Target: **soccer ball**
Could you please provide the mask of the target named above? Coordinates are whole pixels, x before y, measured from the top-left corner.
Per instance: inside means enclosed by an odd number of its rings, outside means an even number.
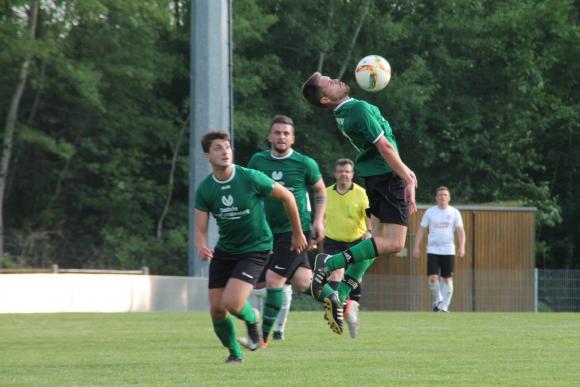
[[[355,77],[357,83],[364,91],[377,92],[385,88],[390,81],[391,73],[391,67],[387,60],[377,55],[369,55],[360,60],[355,69]]]

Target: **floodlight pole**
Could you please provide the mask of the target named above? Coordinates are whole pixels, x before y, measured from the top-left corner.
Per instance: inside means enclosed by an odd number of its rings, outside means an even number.
[[[191,114],[189,151],[190,157],[189,180],[189,213],[188,217],[189,233],[188,256],[188,272],[190,276],[207,278],[209,263],[198,259],[193,238],[195,221],[194,215],[195,203],[195,192],[201,181],[211,173],[211,169],[204,157],[200,144],[201,137],[210,130],[224,130],[229,132],[233,142],[233,124],[232,51],[232,0],[194,0],[192,4],[191,27],[191,51],[190,108]],[[215,220],[211,218],[208,231],[210,248],[217,242],[217,228]]]

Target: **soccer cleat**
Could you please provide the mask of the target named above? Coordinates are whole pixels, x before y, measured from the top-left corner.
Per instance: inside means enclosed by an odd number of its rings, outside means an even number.
[[[229,355],[227,359],[225,361],[226,364],[241,364],[243,361],[244,360],[240,357],[233,355]]]
[[[239,344],[252,351],[254,351],[264,346],[265,346],[260,333],[259,323],[256,322],[252,324],[246,323],[248,335],[247,337],[240,337],[237,339]]]
[[[340,335],[343,333],[343,307],[338,297],[338,293],[336,291],[325,297],[323,301],[325,306],[325,317],[332,331]]]
[[[284,334],[284,332],[280,331],[274,331],[273,334],[272,339],[277,341],[281,341],[285,339]]]
[[[439,308],[440,304],[440,302],[437,302],[437,301],[433,303],[433,309],[432,307],[433,312],[438,312],[442,310]]]
[[[313,298],[318,300],[322,291],[323,287],[327,282],[330,275],[329,271],[325,264],[326,260],[332,256],[330,255],[321,253],[316,255],[314,263],[313,276],[310,286],[310,292]]]
[[[351,338],[356,338],[358,335],[360,326],[360,322],[358,317],[359,307],[359,302],[351,300],[347,300],[348,309],[348,313],[349,314],[345,313],[345,318],[347,322]]]

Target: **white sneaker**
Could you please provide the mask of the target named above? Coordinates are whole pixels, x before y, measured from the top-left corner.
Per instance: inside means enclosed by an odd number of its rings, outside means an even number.
[[[356,301],[350,300],[350,304],[348,313],[346,317],[347,322],[351,338],[358,336],[360,326],[360,322],[358,316],[359,308],[360,304]]]

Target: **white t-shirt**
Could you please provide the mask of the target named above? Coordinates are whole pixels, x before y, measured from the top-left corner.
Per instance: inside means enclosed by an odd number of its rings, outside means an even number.
[[[427,209],[421,221],[420,226],[424,228],[429,228],[427,248],[427,253],[431,254],[446,255],[455,255],[454,230],[458,227],[463,228],[463,224],[461,214],[456,208],[449,206],[444,209],[435,206]]]

